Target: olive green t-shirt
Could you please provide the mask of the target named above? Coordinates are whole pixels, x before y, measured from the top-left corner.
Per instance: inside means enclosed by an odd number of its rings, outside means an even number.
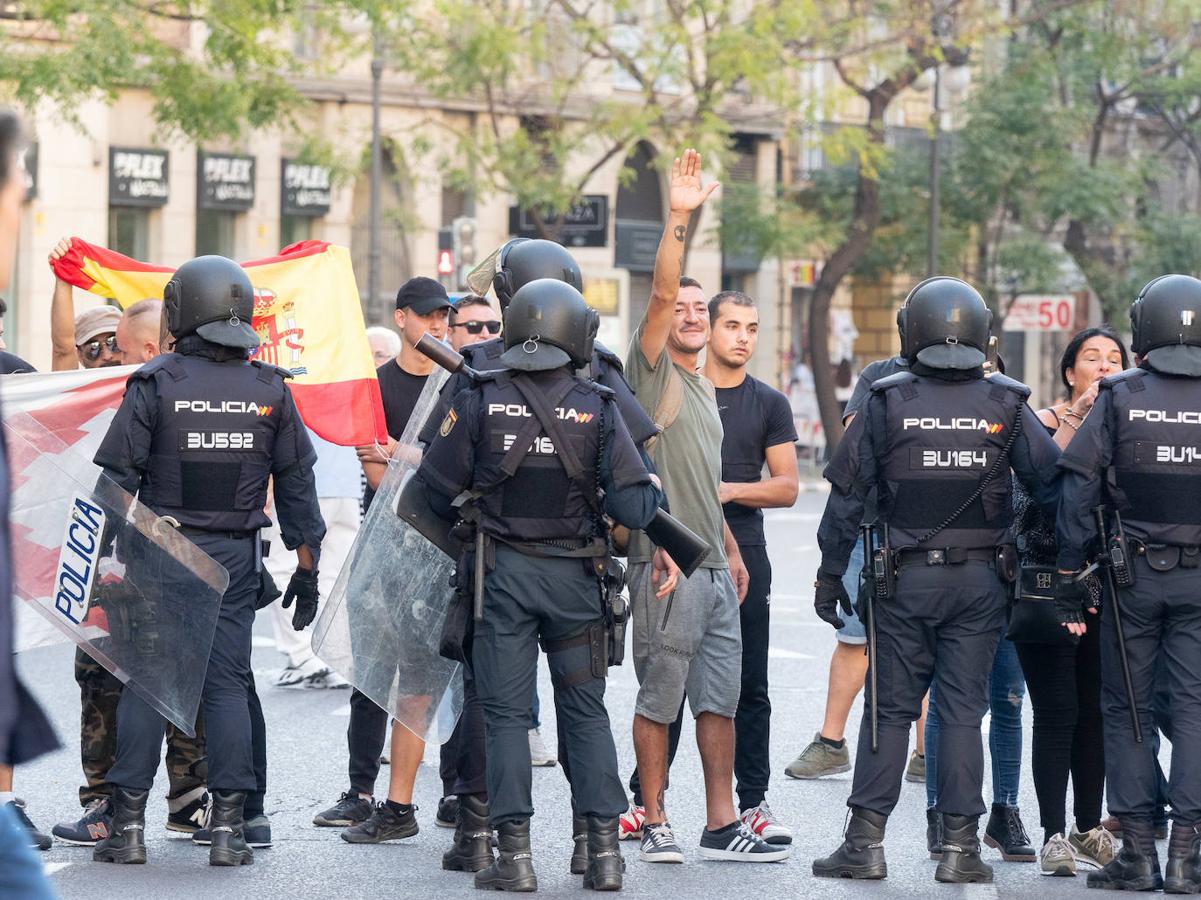
[[[683,398],[679,414],[654,445],[652,457],[673,515],[710,544],[713,549],[701,566],[712,569],[728,569],[724,548],[723,512],[719,500],[723,430],[712,383],[705,378],[674,363],[665,348],[654,364],[647,360],[640,345],[641,327],[630,344],[625,374],[641,406],[654,417],[673,370],[683,381]],[[655,549],[642,531],[630,535],[629,562],[649,562]]]

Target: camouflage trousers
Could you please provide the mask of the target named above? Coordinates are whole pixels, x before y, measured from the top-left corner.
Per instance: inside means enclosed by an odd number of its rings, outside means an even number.
[[[116,723],[118,705],[123,687],[119,680],[81,650],[76,649],[75,678],[80,688],[82,709],[81,724],[81,758],[86,784],[80,787],[80,802],[85,807],[95,799],[110,797],[112,790],[106,776],[116,760],[117,743]],[[197,738],[189,738],[169,722],[166,727],[166,760],[169,783],[169,798],[179,797],[206,784],[208,770],[202,722],[199,717],[196,726]]]

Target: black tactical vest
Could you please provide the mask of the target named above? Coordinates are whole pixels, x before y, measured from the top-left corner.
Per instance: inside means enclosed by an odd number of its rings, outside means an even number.
[[[1003,376],[954,383],[903,372],[875,382],[871,389],[884,400],[885,413],[873,421],[873,439],[879,463],[879,492],[882,517],[889,524],[892,547],[951,548],[988,548],[1009,541],[1012,516],[1010,467],[1003,463],[982,495],[965,509],[954,521],[927,542],[919,544],[919,539],[946,520],[971,497],[1004,448],[1030,391],[1026,386]]]
[[[552,439],[536,423],[531,410],[507,373],[481,384],[481,429],[476,451],[474,488],[485,494],[477,504],[481,514],[481,527],[491,536],[516,541],[539,541],[590,538],[598,534],[597,515],[580,486],[569,478]],[[595,494],[598,477],[602,416],[613,414],[601,389],[584,379],[569,376],[541,377],[536,375],[530,380],[552,403],[557,418],[583,468],[582,484]],[[505,457],[523,434],[527,436],[529,451],[511,475],[504,468]]]
[[[1104,379],[1100,389],[1110,391],[1113,454],[1108,487],[1121,512],[1126,530],[1146,542],[1188,546],[1201,545],[1201,379],[1168,376],[1143,369],[1132,369]]]
[[[153,379],[160,408],[139,499],[158,514],[172,516],[184,525],[212,530],[249,531],[270,525],[264,510],[276,436],[281,424],[285,389],[283,372],[275,367],[240,361],[216,362],[201,357],[164,354],[144,366],[131,377]]]

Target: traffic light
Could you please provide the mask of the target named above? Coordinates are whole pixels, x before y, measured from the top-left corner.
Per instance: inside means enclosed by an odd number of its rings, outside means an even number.
[[[454,251],[453,228],[444,226],[438,229],[438,248],[436,269],[439,279],[448,290],[456,289],[452,279],[456,272]]]
[[[457,268],[457,281],[456,288],[461,288],[466,282],[466,276],[477,263],[477,224],[475,219],[471,217],[459,217],[453,221],[451,227],[453,243],[452,245],[453,263]]]

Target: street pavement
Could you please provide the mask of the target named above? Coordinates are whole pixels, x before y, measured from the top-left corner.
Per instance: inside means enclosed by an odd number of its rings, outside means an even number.
[[[755,865],[701,861],[696,848],[704,821],[702,778],[690,721],[687,725],[667,797],[670,818],[687,859],[683,866],[649,865],[639,861],[636,843],[622,843],[628,864],[624,894],[629,897],[918,897],[1041,897],[1084,892],[1085,878],[1041,879],[1034,864],[1002,863],[997,852],[985,849],[985,859],[997,869],[995,885],[966,887],[937,885],[924,846],[925,785],[906,783],[887,831],[889,877],[883,884],[814,879],[810,861],[830,851],[840,842],[852,774],[806,782],[787,779],[782,771],[820,727],[833,634],[812,612],[812,580],[818,561],[815,532],[826,497],[817,483],[807,485],[793,509],[768,513],[768,538],[774,578],[770,671],[773,706],[771,805],[796,832],[790,861]],[[347,786],[345,733],[349,714],[348,691],[289,690],[271,687],[284,659],[273,649],[266,621],[256,627],[254,663],[268,728],[270,769],[267,805],[275,846],[256,852],[254,865],[237,870],[209,868],[206,850],[165,832],[167,776],[161,769],[147,814],[148,865],[133,868],[91,862],[91,849],[58,844],[40,856],[63,898],[318,898],[332,900],[396,896],[475,897],[471,876],[441,871],[440,858],[452,832],[433,826],[440,790],[436,747],[429,747],[415,787],[421,833],[411,839],[377,846],[351,846],[341,841],[338,830],[312,827],[312,814],[332,803]],[[51,714],[65,748],[16,771],[16,787],[34,821],[46,831],[57,821],[77,818],[79,701],[68,647],[60,646],[20,655],[22,674]],[[568,790],[560,768],[534,769],[533,852],[542,896],[582,896],[581,879],[567,873],[571,844]],[[624,778],[634,763],[630,729],[636,684],[630,663],[612,672],[607,697]],[[1033,840],[1041,840],[1034,791],[1029,774],[1030,714],[1027,709],[1021,798],[1025,822]],[[543,663],[540,674],[544,737],[550,747],[555,740],[549,676]],[[849,732],[853,753],[861,710],[857,704]],[[381,797],[386,790],[387,767],[376,785]]]

